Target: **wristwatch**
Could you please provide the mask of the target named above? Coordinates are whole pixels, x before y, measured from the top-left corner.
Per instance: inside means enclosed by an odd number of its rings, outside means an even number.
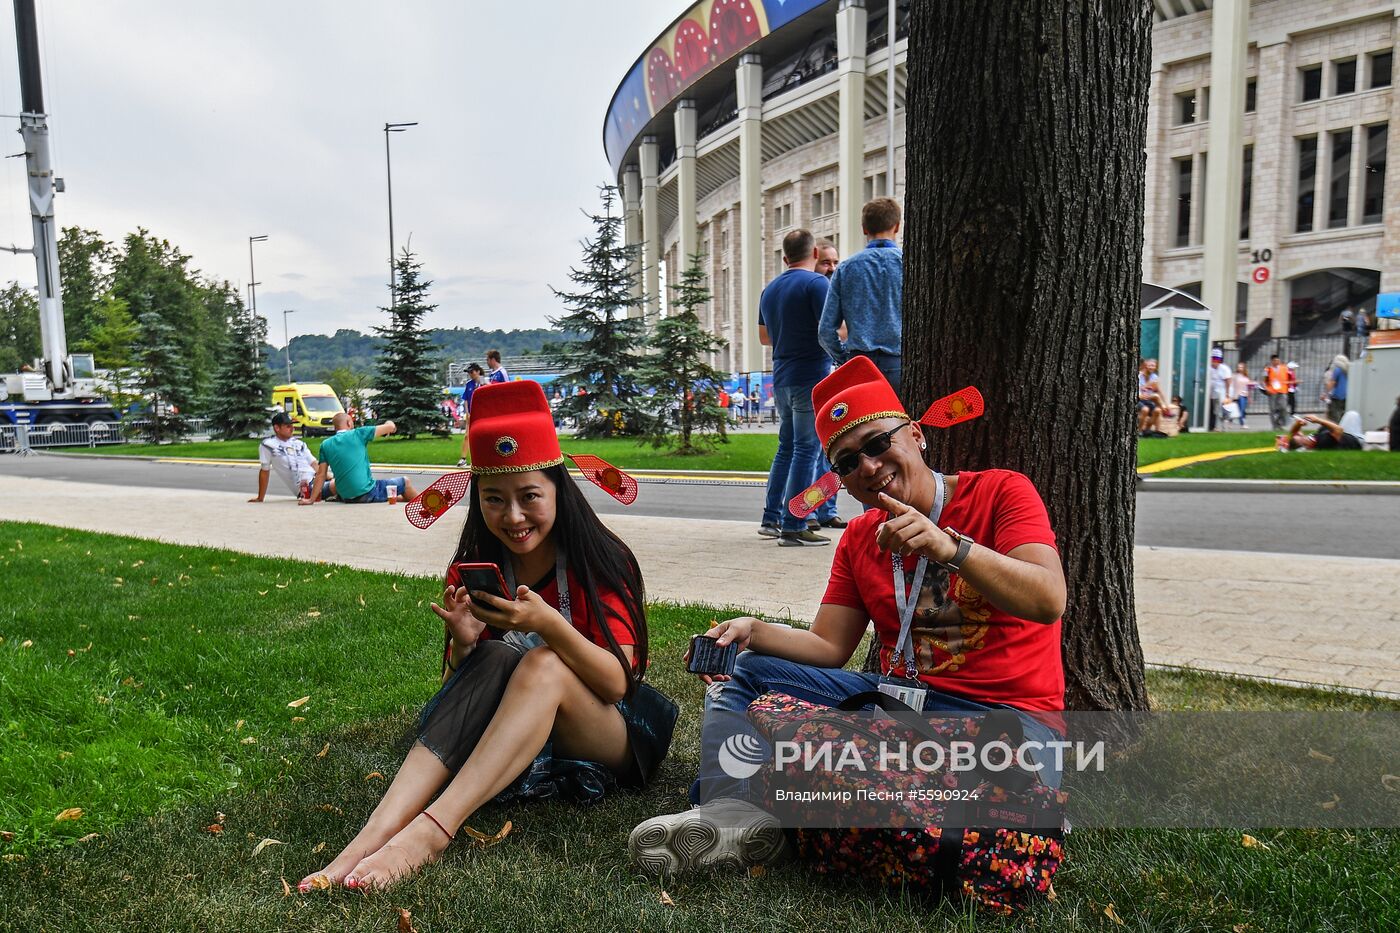
[[[957,544],[957,549],[955,554],[950,560],[939,563],[943,568],[951,572],[959,572],[974,543],[972,538],[957,531],[951,527],[946,527],[942,530],[949,535]]]

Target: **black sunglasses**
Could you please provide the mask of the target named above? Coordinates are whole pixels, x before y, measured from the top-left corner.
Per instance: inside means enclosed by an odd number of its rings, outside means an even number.
[[[893,429],[873,436],[861,447],[857,450],[844,453],[833,462],[833,471],[839,476],[844,477],[859,468],[862,455],[873,459],[887,452],[891,446],[893,435],[910,424],[904,422]]]

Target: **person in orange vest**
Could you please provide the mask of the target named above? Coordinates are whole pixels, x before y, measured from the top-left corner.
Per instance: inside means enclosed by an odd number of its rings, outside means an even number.
[[[1289,425],[1288,399],[1289,371],[1278,354],[1273,354],[1265,373],[1264,388],[1269,400],[1271,424],[1274,430],[1281,431]]]

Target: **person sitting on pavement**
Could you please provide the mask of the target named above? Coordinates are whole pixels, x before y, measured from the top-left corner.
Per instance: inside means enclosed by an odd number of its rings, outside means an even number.
[[[300,504],[313,505],[323,497],[323,492],[328,488],[330,497],[346,503],[381,503],[390,501],[392,491],[394,496],[410,500],[418,496],[418,490],[403,476],[378,480],[373,479],[367,445],[377,438],[395,433],[397,429],[393,420],[374,426],[355,427],[353,418],[346,412],[334,414],[332,424],[336,433],[321,443],[321,456],[309,499],[300,500]],[[325,482],[328,470],[335,480]]]
[[[1395,409],[1390,417],[1388,424],[1388,448],[1390,452],[1400,452],[1400,397],[1397,397]]]
[[[275,471],[291,494],[300,499],[310,498],[312,482],[316,479],[318,462],[303,440],[295,436],[293,419],[286,413],[278,411],[271,419],[272,436],[263,439],[259,445],[260,466],[257,495],[248,502],[264,502],[268,487],[270,473]]]
[[[1160,429],[1160,423],[1165,400],[1161,394],[1160,379],[1157,371],[1158,365],[1156,359],[1141,359],[1138,376],[1138,432],[1140,437],[1155,437],[1164,436]]]
[[[1175,412],[1174,421],[1178,433],[1190,433],[1190,412],[1184,405],[1180,396],[1172,396],[1172,406]]]
[[[1359,412],[1351,409],[1343,415],[1339,423],[1314,415],[1298,416],[1287,435],[1280,438],[1280,448],[1288,450],[1363,450],[1365,445],[1365,434]],[[1319,429],[1311,434],[1301,433],[1305,424],[1316,424]]]
[[[1066,603],[1066,586],[1055,536],[1039,493],[1024,474],[1001,469],[939,473],[924,464],[925,430],[905,413],[895,392],[870,360],[857,357],[817,385],[813,393],[818,432],[845,490],[872,510],[853,520],[836,546],[827,589],[810,630],[744,617],[723,621],[708,634],[742,649],[731,677],[711,677],[702,726],[700,770],[690,792],[693,809],[644,821],[629,836],[630,856],[644,871],[669,873],[717,864],[754,865],[781,858],[786,841],[773,816],[747,800],[748,784],[726,773],[718,753],[727,743],[758,747],[734,732],[752,700],[772,690],[828,707],[880,686],[884,677],[844,669],[873,621],[881,672],[901,676],[910,670],[924,691],[923,711],[979,711],[1006,707],[1018,711],[1028,738],[1051,742],[1063,728],[1064,690],[1060,618]],[[1045,782],[1058,787],[1058,776],[1045,769]],[[767,745],[753,729],[752,742]]]
[[[442,685],[421,714],[415,743],[367,823],[335,859],[300,882],[301,892],[342,884],[355,889],[383,889],[439,857],[471,815],[492,800],[563,798],[590,804],[617,789],[645,787],[668,752],[676,706],[642,680],[647,668],[647,627],[644,586],[638,562],[628,546],[602,523],[568,471],[542,388],[533,380],[484,386],[477,395],[471,427],[472,481],[467,490],[468,512],[452,562],[487,562],[502,571],[510,599],[449,584],[433,610],[446,626]]]

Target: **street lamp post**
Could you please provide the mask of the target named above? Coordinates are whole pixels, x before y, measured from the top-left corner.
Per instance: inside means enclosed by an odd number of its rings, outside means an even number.
[[[255,291],[257,283],[254,269],[254,261],[253,244],[257,242],[264,242],[268,240],[268,235],[249,236],[250,279],[249,284],[250,310],[256,314],[256,293]]]
[[[288,335],[287,314],[296,313],[296,309],[283,309],[284,323],[284,354],[286,362],[287,382],[292,383],[292,378],[290,352],[290,343]]]
[[[386,170],[388,202],[389,236],[389,256],[391,308],[396,307],[396,277],[394,263],[395,241],[394,241],[392,195],[392,177],[390,153],[390,133],[404,132],[408,127],[416,126],[417,122],[397,123],[386,123],[384,125],[386,153]]]

